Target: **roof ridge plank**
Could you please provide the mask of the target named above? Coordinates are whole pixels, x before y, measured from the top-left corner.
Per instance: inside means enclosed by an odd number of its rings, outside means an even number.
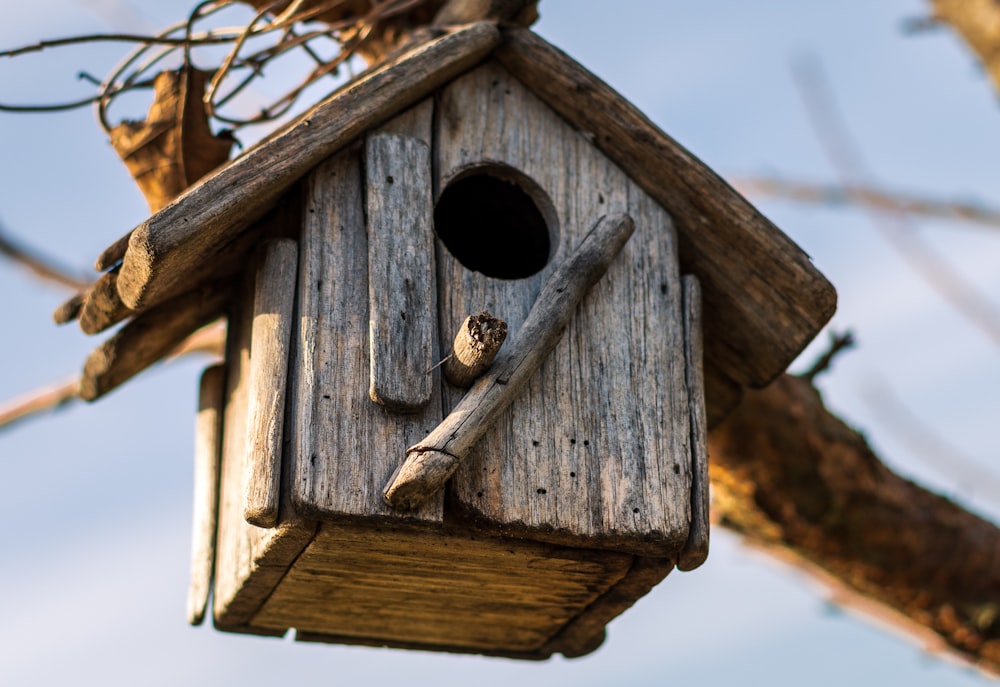
[[[193,187],[133,230],[117,281],[118,294],[125,306],[139,311],[190,288],[184,276],[202,261],[211,260],[215,253],[268,210],[288,188],[312,168],[358,136],[433,92],[436,88],[481,61],[500,43],[500,32],[493,22],[474,23],[422,44],[336,92],[279,133]]]

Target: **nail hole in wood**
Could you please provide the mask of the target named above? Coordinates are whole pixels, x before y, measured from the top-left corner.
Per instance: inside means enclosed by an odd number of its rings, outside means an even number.
[[[475,168],[448,184],[437,202],[434,213],[435,231],[449,252],[466,268],[497,279],[522,279],[537,273],[545,267],[553,253],[555,214],[554,207],[548,197],[532,180],[513,170],[497,166]]]

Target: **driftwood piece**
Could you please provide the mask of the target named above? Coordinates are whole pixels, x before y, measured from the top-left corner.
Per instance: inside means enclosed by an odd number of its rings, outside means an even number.
[[[118,270],[115,269],[100,276],[86,293],[86,298],[84,305],[79,314],[79,322],[81,330],[89,336],[103,331],[135,314],[132,310],[126,307],[119,297],[117,291],[117,282]]]
[[[405,518],[440,523],[443,517],[443,494],[415,512],[400,514],[382,502],[381,487],[398,462],[391,447],[412,445],[442,419],[439,383],[434,383],[434,400],[417,414],[392,414],[370,401],[369,328],[368,252],[364,218],[363,179],[359,151],[352,149],[342,152],[313,171],[307,179],[303,232],[300,248],[298,327],[289,392],[294,393],[291,433],[291,495],[297,511],[339,519]],[[428,137],[431,111],[422,106],[398,118],[406,123],[417,117],[426,124]]]
[[[298,253],[296,241],[290,239],[274,239],[261,246],[261,256],[255,279],[252,333],[252,356],[250,361],[248,414],[246,448],[246,484],[244,515],[247,522],[258,527],[274,527],[278,516],[281,463],[289,348],[292,327]]]
[[[705,407],[701,291],[698,279],[692,275],[685,275],[682,279],[682,287],[685,357],[685,377],[687,384],[691,423],[691,522],[687,541],[678,558],[677,564],[678,570],[689,571],[701,566],[707,558],[709,549],[709,493],[707,439],[707,419]]]
[[[466,454],[524,387],[534,372],[558,342],[571,317],[587,292],[605,273],[634,231],[632,219],[625,215],[600,218],[581,243],[550,277],[517,335],[516,340],[495,363],[493,370],[479,381],[447,418],[424,439],[408,449],[406,460],[390,479],[383,492],[386,502],[397,508],[408,509],[415,508],[441,489],[458,467]]]
[[[92,352],[85,363],[80,382],[80,397],[88,401],[96,400],[166,356],[185,340],[191,332],[209,323],[223,312],[229,296],[228,285],[210,282],[138,316]]]
[[[446,360],[443,367],[443,373],[447,381],[455,387],[466,389],[487,371],[507,337],[508,328],[506,322],[494,317],[486,310],[476,315],[471,315],[464,320],[455,337],[451,354]]]
[[[530,89],[588,137],[670,213],[679,233],[682,270],[699,275],[704,292],[705,308],[706,362],[740,383],[755,386],[764,385],[781,373],[835,312],[836,292],[812,264],[807,255],[726,183],[601,80],[527,29],[505,30],[504,43],[495,53],[500,62]]]
[[[200,381],[198,414],[196,418],[194,480],[191,558],[191,578],[187,600],[187,618],[190,625],[200,625],[203,621],[207,607],[214,569],[219,491],[219,478],[222,438],[222,416],[224,409],[225,365],[216,365],[205,369]]]
[[[498,30],[492,23],[470,25],[404,53],[397,60],[346,86],[269,140],[195,186],[133,231],[118,280],[118,290],[125,305],[138,310],[180,288],[186,273],[213,254],[267,210],[301,176],[361,134],[433,92],[439,86],[479,61],[500,42]]]
[[[548,261],[539,273],[519,279],[493,279],[462,264],[441,242],[437,258],[443,331],[482,308],[502,315],[515,336],[549,276],[583,238],[595,217],[625,212],[635,220],[635,234],[610,269],[585,298],[561,340],[520,395],[472,451],[449,483],[449,504],[456,515],[480,529],[502,535],[624,551],[657,558],[673,558],[687,539],[691,498],[687,388],[684,379],[683,333],[677,239],[668,214],[628,176],[497,63],[487,63],[447,85],[438,101],[439,188],[448,190],[455,179],[463,180],[479,170],[519,184],[532,199],[545,220],[550,240]],[[445,386],[446,413],[462,401],[462,391]]]
[[[432,219],[433,197],[430,146],[418,138],[390,133],[376,133],[367,138],[365,148],[369,284],[370,399],[390,410],[410,413],[418,411],[429,403],[432,395],[430,370],[434,363],[431,352],[437,335],[436,287]],[[427,134],[430,125],[428,104]]]
[[[294,220],[284,203],[220,249],[212,257],[202,256],[202,262],[184,274],[184,284],[193,285],[208,281],[221,281],[242,272],[247,263],[248,257],[265,236],[279,236],[285,233],[284,223],[294,225]],[[113,267],[111,271],[102,276],[85,292],[82,307],[79,312],[80,326],[85,333],[96,334],[137,313],[124,305],[117,290],[118,267]],[[157,305],[171,294],[167,292],[145,304],[147,308]]]
[[[818,391],[802,378],[786,375],[762,391],[749,391],[737,411],[709,435],[714,516],[719,523],[736,531],[748,542],[759,545],[835,587],[835,601],[856,607],[906,631],[932,649],[949,649],[993,674],[1000,674],[1000,616],[997,611],[1000,586],[1000,527],[890,471],[873,452],[862,435],[828,412]]]

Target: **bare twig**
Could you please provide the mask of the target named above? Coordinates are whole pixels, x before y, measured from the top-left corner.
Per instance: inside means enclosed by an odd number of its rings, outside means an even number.
[[[812,384],[817,376],[829,370],[835,357],[844,350],[854,347],[856,342],[852,331],[848,331],[842,334],[830,332],[830,345],[826,352],[824,352],[808,370],[800,376]]]
[[[113,34],[93,34],[41,41],[33,44],[9,50],[0,50],[0,58],[7,57],[14,57],[53,48],[71,45],[98,42],[116,42],[139,43],[147,45],[171,45],[176,46],[199,45],[210,45],[231,42],[234,37],[228,34],[224,35],[210,34],[199,36],[177,38],[161,35],[152,35],[117,33]]]
[[[906,215],[900,212],[870,212],[871,221],[882,235],[913,268],[969,321],[1000,346],[1000,312],[956,271],[951,269],[931,247],[921,240],[918,234],[909,228]],[[838,175],[843,186],[853,188],[878,187],[840,113],[828,81],[820,65],[815,60],[801,61],[794,63],[793,73],[815,131]]]
[[[0,428],[7,428],[19,421],[40,413],[55,410],[77,400],[78,382],[78,377],[74,377],[45,388],[37,390],[11,400],[0,406]]]
[[[58,264],[52,259],[44,255],[36,249],[28,247],[8,234],[2,224],[0,224],[0,254],[4,255],[16,263],[25,267],[37,276],[47,281],[76,290],[86,288],[92,280],[81,273],[77,273]]]
[[[766,176],[733,177],[730,181],[737,189],[748,195],[770,196],[812,204],[835,206],[861,206],[885,212],[969,222],[995,228],[1000,227],[1000,210],[977,203],[933,199],[911,194],[903,194],[866,186],[811,183]]]

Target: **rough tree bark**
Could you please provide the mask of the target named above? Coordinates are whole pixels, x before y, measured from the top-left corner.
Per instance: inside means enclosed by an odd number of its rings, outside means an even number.
[[[862,435],[825,410],[819,393],[806,380],[786,375],[764,390],[748,392],[738,410],[710,433],[709,444],[714,520],[768,550],[849,593],[841,601],[864,608],[928,642],[932,648],[949,648],[989,672],[1000,673],[1000,528],[893,473],[873,453]]]

